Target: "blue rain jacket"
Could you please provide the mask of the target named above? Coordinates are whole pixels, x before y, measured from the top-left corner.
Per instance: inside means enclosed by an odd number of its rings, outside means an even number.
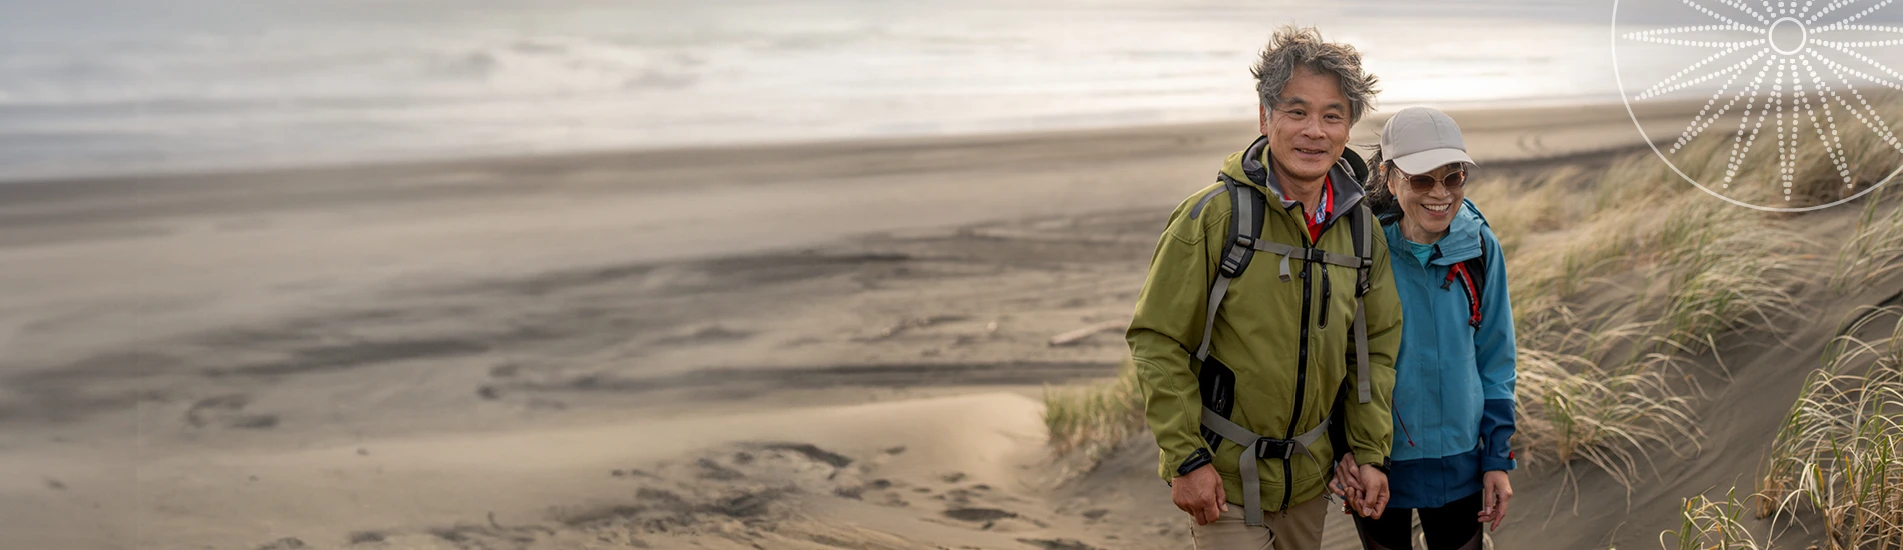
[[[1466,200],[1443,238],[1438,241],[1425,263],[1411,251],[1394,218],[1383,219],[1394,278],[1403,306],[1403,335],[1396,365],[1397,376],[1393,397],[1394,427],[1389,506],[1395,508],[1434,508],[1479,492],[1484,472],[1515,468],[1508,441],[1514,430],[1515,338],[1504,258],[1498,241],[1475,205]],[[1469,297],[1458,279],[1447,285],[1450,267],[1475,257],[1484,257],[1485,275],[1481,277],[1481,325],[1472,327]]]

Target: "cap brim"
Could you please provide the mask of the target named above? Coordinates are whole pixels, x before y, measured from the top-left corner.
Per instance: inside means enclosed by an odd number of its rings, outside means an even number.
[[[1460,149],[1452,148],[1443,148],[1423,151],[1391,159],[1400,170],[1409,174],[1418,174],[1428,172],[1445,165],[1455,163],[1476,164],[1466,152]]]

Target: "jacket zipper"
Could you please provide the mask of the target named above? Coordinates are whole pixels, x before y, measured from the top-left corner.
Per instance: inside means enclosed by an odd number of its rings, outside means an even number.
[[[1293,410],[1285,438],[1292,439],[1297,435],[1296,429],[1300,420],[1305,400],[1306,370],[1310,344],[1309,333],[1311,314],[1311,301],[1313,291],[1311,273],[1312,263],[1305,259],[1299,276],[1303,280],[1302,296],[1300,342],[1298,348],[1298,359],[1297,380]],[[1284,475],[1283,479],[1284,496],[1280,510],[1287,510],[1292,498],[1292,457],[1282,459]],[[1308,233],[1304,211],[1304,220],[1297,229],[1306,248],[1315,248],[1318,243]],[[1337,218],[1324,227],[1323,234],[1332,229]],[[1324,276],[1323,288],[1326,295],[1328,284]],[[1345,206],[1349,208],[1358,207],[1359,201]],[[1328,303],[1324,303],[1322,307],[1324,317]]]
[[[1309,321],[1311,314],[1311,263],[1304,261],[1300,277],[1303,282],[1302,296],[1300,342],[1298,346],[1298,359],[1297,382],[1294,395],[1294,406],[1285,437],[1291,439],[1297,435],[1295,431],[1299,422],[1305,400],[1306,367],[1309,349]],[[1284,497],[1280,510],[1286,510],[1292,499],[1292,457],[1282,459],[1284,474],[1283,480],[1284,490]],[[1305,228],[1303,228],[1304,240],[1312,249],[1313,244],[1308,242]]]

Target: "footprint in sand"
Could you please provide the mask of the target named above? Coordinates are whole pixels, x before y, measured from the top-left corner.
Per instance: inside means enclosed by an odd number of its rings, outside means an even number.
[[[817,462],[823,463],[836,468],[843,468],[853,463],[851,458],[822,449],[814,445],[805,443],[766,443],[761,446],[766,450],[785,451],[795,453]]]
[[[723,466],[708,458],[700,458],[695,463],[699,470],[696,477],[703,479],[721,481],[729,481],[744,478],[744,474],[737,470]]]
[[[279,422],[279,416],[271,414],[247,414],[244,409],[251,404],[250,396],[240,394],[229,394],[202,399],[193,404],[185,413],[185,422],[192,427],[201,429],[214,425],[230,428],[249,429],[268,429],[276,427]]]
[[[256,550],[295,550],[309,548],[302,540],[294,537],[285,537],[259,547]]]
[[[1044,550],[1099,550],[1099,548],[1074,539],[1062,538],[1048,539],[1019,538],[1018,541]]]
[[[1014,512],[993,508],[961,508],[946,509],[943,513],[946,517],[963,521],[980,522],[1009,518],[1016,518],[1020,516]]]
[[[943,523],[984,531],[1017,532],[1048,528],[1049,524],[1008,510],[984,507],[954,507],[943,510],[942,515],[955,522],[936,521]]]

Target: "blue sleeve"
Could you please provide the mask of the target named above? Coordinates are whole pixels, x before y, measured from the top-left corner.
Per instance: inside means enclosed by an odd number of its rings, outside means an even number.
[[[1482,324],[1475,333],[1476,355],[1484,400],[1479,435],[1484,445],[1482,456],[1482,471],[1511,470],[1515,467],[1509,441],[1515,430],[1516,343],[1503,251],[1491,231],[1483,226],[1482,235],[1486,266],[1482,305]]]

